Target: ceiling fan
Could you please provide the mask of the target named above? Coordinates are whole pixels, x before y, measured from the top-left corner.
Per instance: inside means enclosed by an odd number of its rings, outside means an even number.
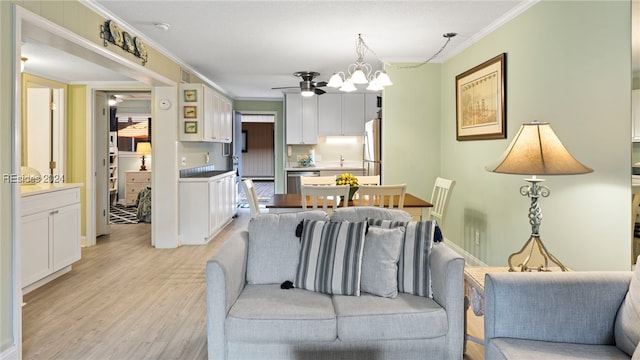
[[[318,87],[323,87],[327,85],[327,82],[323,81],[317,82],[312,80],[321,74],[317,72],[307,71],[298,71],[293,74],[294,76],[298,77],[303,81],[300,81],[299,86],[302,96],[311,96],[314,94],[321,95],[327,92],[325,91]],[[271,89],[283,89],[296,88],[298,87],[275,87]]]

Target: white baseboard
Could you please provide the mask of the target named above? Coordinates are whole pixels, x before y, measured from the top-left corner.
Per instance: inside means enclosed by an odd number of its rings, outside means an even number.
[[[5,350],[0,353],[0,360],[18,360],[19,358],[17,349],[18,348],[14,345],[9,348]]]
[[[452,242],[446,238],[445,237],[443,242],[461,255],[465,259],[465,263],[466,265],[475,266],[488,266],[488,265],[465,250],[458,245]]]

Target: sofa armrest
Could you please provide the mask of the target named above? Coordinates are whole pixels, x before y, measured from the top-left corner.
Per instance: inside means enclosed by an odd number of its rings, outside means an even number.
[[[208,260],[206,267],[206,289],[208,349],[209,359],[222,359],[226,358],[225,320],[229,310],[235,302],[245,286],[248,245],[248,231],[241,231],[234,235],[222,245],[218,251]]]
[[[552,273],[495,273],[487,274],[485,280],[485,305],[484,324],[485,346],[491,338],[502,337],[547,341],[588,344],[614,344],[614,325],[617,312],[628,290],[631,277],[631,272],[554,272]]]
[[[463,350],[464,332],[464,258],[444,243],[438,243],[433,245],[429,261],[431,276],[431,284],[433,292],[433,298],[437,302],[446,310],[448,325],[448,358],[453,359],[461,359]]]

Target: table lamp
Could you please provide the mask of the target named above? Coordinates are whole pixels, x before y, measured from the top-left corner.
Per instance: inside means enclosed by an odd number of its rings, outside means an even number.
[[[553,263],[563,271],[569,270],[547,250],[540,239],[539,230],[542,218],[542,214],[538,202],[538,197],[548,197],[551,191],[548,187],[538,184],[546,180],[535,177],[539,175],[570,175],[590,173],[594,170],[577,161],[565,148],[548,123],[535,121],[531,123],[524,123],[507,149],[495,165],[485,167],[489,171],[499,173],[525,175],[533,175],[525,180],[531,185],[523,185],[520,189],[521,195],[529,197],[531,202],[529,210],[529,222],[532,228],[531,236],[520,251],[510,255],[508,259],[509,271],[517,271],[517,267],[522,271],[549,271],[549,262]]]
[[[142,162],[139,170],[141,171],[145,171],[147,170],[145,164],[145,155],[150,154],[151,154],[152,151],[150,142],[139,142],[138,144],[137,142],[136,152],[142,155],[141,158]]]

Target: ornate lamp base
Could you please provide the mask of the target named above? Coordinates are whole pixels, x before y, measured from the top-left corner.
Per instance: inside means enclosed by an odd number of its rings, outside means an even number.
[[[557,258],[547,251],[539,236],[531,235],[529,239],[520,251],[510,255],[508,259],[509,267],[509,271],[513,272],[518,271],[524,272],[537,271],[551,271],[549,268],[549,262],[563,271],[569,271]]]

